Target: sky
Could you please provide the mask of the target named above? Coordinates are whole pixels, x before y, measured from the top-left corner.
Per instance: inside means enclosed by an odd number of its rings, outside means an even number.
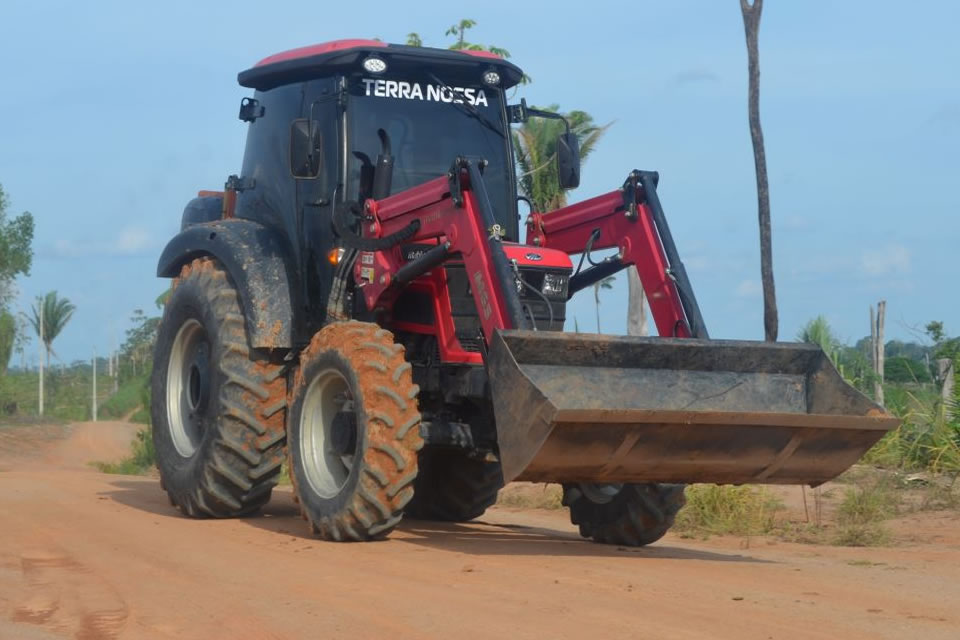
[[[572,202],[618,188],[632,168],[660,171],[660,198],[713,338],[759,339],[763,337],[755,179],[746,108],[746,48],[737,0],[594,2],[574,13],[569,3],[482,2],[463,8],[451,2],[195,2],[57,2],[6,0],[0,22],[0,180],[11,201],[10,215],[29,209],[37,221],[32,274],[18,281],[22,310],[40,293],[53,290],[77,304],[76,314],[53,346],[65,362],[105,353],[121,342],[134,308],[158,314],[153,301],[168,285],[155,277],[156,261],[165,243],[178,231],[183,206],[200,189],[221,189],[227,175],[240,171],[246,128],[236,117],[240,100],[251,93],[236,84],[236,73],[277,51],[334,39],[375,37],[397,43],[416,30],[428,46],[447,46],[446,28],[463,17],[477,20],[471,39],[505,48],[534,81],[513,96],[533,104],[584,110],[611,126],[584,168],[581,186],[569,195]],[[960,154],[960,2],[931,0],[918,11],[892,1],[801,2],[766,0],[760,31],[761,109],[770,183],[774,265],[782,340],[792,340],[806,321],[823,313],[841,338],[852,342],[869,333],[869,305],[887,300],[887,336],[914,340],[928,320],[942,320],[953,335],[960,334],[960,298],[957,294]],[[621,274],[612,290],[601,292],[602,331],[625,332],[626,280]],[[574,299],[567,315],[585,332],[597,325],[590,291]]]

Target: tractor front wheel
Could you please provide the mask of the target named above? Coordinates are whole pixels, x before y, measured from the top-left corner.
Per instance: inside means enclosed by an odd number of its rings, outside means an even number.
[[[337,541],[363,541],[386,536],[400,521],[405,506],[412,499],[418,468],[417,452],[424,446],[419,430],[421,417],[417,405],[418,386],[412,383],[411,365],[405,361],[403,346],[395,343],[391,333],[372,323],[352,321],[332,323],[320,330],[300,356],[300,366],[292,387],[288,417],[289,467],[302,515],[321,538]]]
[[[673,524],[676,514],[685,502],[684,485],[670,484],[564,484],[562,504],[570,508],[571,523],[579,526],[580,534],[599,543],[629,546],[644,546],[659,540]]]

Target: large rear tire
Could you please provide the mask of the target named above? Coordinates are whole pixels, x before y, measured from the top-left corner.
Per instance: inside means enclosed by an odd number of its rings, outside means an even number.
[[[268,502],[283,460],[285,433],[286,384],[283,367],[271,361],[266,354],[249,349],[237,290],[225,270],[212,258],[200,258],[183,267],[167,304],[158,331],[151,385],[153,436],[162,485],[173,504],[190,517],[232,517],[250,514]]]
[[[420,471],[416,480],[414,497],[404,510],[408,516],[419,519],[458,522],[464,522],[477,518],[496,502],[499,490],[503,485],[500,463],[470,457],[460,450],[428,449],[420,453]]]
[[[403,346],[395,343],[392,334],[375,324],[352,321],[329,324],[318,332],[300,356],[300,364],[291,393],[288,419],[289,467],[302,515],[321,538],[337,541],[359,541],[385,537],[400,521],[404,508],[413,497],[418,468],[417,452],[424,446],[419,430],[421,417],[417,407],[418,386],[412,383],[411,365],[405,361]]]
[[[562,503],[570,509],[571,522],[579,526],[580,534],[599,543],[629,546],[644,546],[659,540],[673,524],[676,514],[685,503],[684,485],[670,484],[625,484],[621,485],[579,484],[564,484]]]

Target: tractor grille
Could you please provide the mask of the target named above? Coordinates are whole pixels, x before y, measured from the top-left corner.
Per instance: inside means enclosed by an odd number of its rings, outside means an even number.
[[[469,281],[464,266],[455,264],[445,266],[451,301],[451,305],[456,335],[464,351],[480,352],[481,346],[480,330],[481,326],[478,313],[473,299]],[[537,330],[561,331],[564,325],[566,300],[549,299],[553,314],[552,322],[547,303],[539,296],[525,287],[518,291],[521,302],[532,318]],[[556,273],[568,275],[569,271],[563,271],[527,268],[519,270],[525,281],[540,291],[546,273]]]

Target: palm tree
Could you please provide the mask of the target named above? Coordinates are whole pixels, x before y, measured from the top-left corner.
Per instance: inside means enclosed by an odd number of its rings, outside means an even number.
[[[608,276],[593,284],[596,310],[597,334],[601,333],[599,308],[600,302],[599,293],[601,289],[612,289],[612,284],[615,280],[615,276]]]
[[[839,352],[840,342],[834,334],[832,329],[824,316],[818,315],[807,323],[797,334],[797,341],[819,345],[832,361],[837,364]]]
[[[520,169],[519,186],[522,193],[532,201],[535,211],[546,212],[565,206],[567,202],[565,191],[560,188],[556,170],[551,170],[555,163],[557,136],[566,129],[563,121],[551,119],[533,118],[513,132],[518,165]],[[579,138],[581,162],[584,162],[591,153],[602,135],[612,124],[597,126],[591,115],[583,111],[572,111],[565,116],[570,122],[571,131]],[[558,105],[552,105],[546,110],[557,111]]]
[[[39,339],[43,342],[47,356],[46,359],[49,364],[50,355],[58,357],[52,347],[52,343],[58,336],[71,318],[76,307],[67,298],[59,298],[56,291],[50,291],[43,297],[37,297],[37,303],[32,308],[32,316],[30,320]],[[41,313],[42,315],[42,331],[41,328]]]

